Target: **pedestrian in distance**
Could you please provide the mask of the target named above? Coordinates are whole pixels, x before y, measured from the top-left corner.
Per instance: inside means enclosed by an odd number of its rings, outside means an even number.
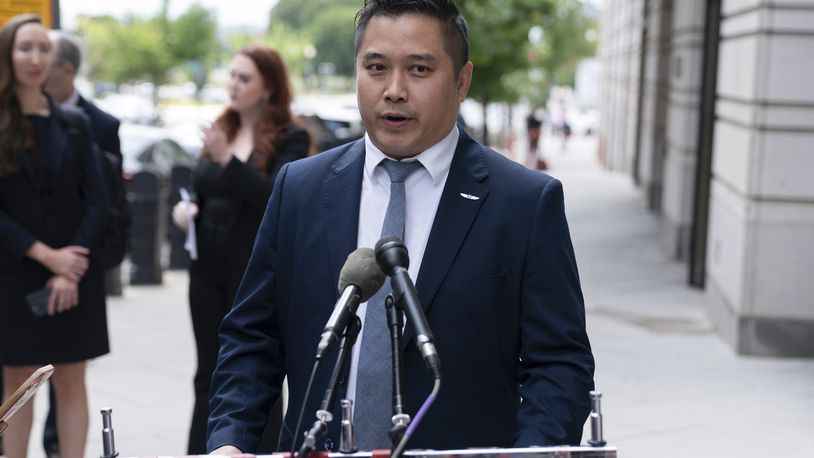
[[[452,0],[367,0],[357,16],[355,41],[357,101],[366,132],[364,138],[281,168],[235,304],[221,325],[221,351],[212,382],[208,450],[224,455],[255,452],[270,404],[279,399],[284,376],[288,376],[289,404],[278,450],[298,449],[301,437],[293,437],[301,406],[309,414],[319,410],[322,394],[317,388],[305,399],[317,342],[337,300],[338,275],[348,255],[358,247],[372,247],[383,234],[400,236],[409,250],[409,272],[435,338],[444,380],[438,397],[412,435],[410,447],[437,449],[578,444],[590,407],[594,362],[585,327],[585,314],[577,268],[564,211],[562,186],[558,180],[527,168],[480,144],[456,126],[456,116],[472,80],[467,24]],[[380,291],[356,311],[364,320],[351,363],[340,387],[353,401],[357,446],[362,450],[390,448],[390,348],[383,320],[387,281]],[[431,393],[434,383],[413,340],[410,324],[404,329],[403,379],[408,414],[414,418],[421,400]],[[334,451],[339,443],[339,421],[333,421],[314,449]],[[327,387],[329,368],[315,374],[314,387]]]
[[[85,381],[86,361],[109,351],[105,308],[104,271],[99,262],[97,247],[106,219],[106,201],[98,163],[95,159],[88,120],[79,110],[60,108],[42,89],[51,67],[53,48],[41,20],[35,14],[12,17],[0,30],[0,234],[0,289],[4,298],[0,308],[0,362],[3,368],[3,394],[8,397],[37,367],[50,363],[56,366],[52,378],[58,410],[56,422],[60,441],[60,456],[64,458],[83,458],[88,425],[88,405]],[[15,416],[4,433],[4,448],[7,458],[26,457],[33,414],[33,403],[27,403]]]
[[[527,137],[528,141],[527,162],[528,166],[542,170],[548,169],[546,163],[540,156],[539,143],[542,133],[542,122],[536,115],[533,109],[529,114],[526,119]]]
[[[212,126],[204,130],[204,143],[201,160],[192,174],[192,202],[179,202],[172,210],[173,221],[181,230],[188,231],[191,220],[195,222],[198,258],[192,261],[190,269],[189,301],[197,354],[197,367],[194,379],[195,400],[188,442],[188,454],[206,453],[205,447],[210,383],[218,354],[218,332],[222,319],[232,306],[277,174],[284,164],[306,157],[310,150],[310,138],[290,110],[292,94],[284,62],[277,52],[265,46],[253,45],[242,49],[235,54],[231,63],[228,86],[229,104]],[[280,404],[264,413],[264,419],[272,412],[264,437],[270,451],[274,446],[281,422],[282,411]]]
[[[562,136],[561,151],[566,154],[568,147],[568,141],[572,134],[572,127],[567,117],[566,110],[563,106],[561,115],[560,132]]]

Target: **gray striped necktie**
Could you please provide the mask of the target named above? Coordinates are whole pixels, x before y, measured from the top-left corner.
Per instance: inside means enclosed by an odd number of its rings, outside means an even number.
[[[390,344],[384,301],[392,291],[389,278],[378,292],[368,301],[364,324],[357,374],[354,419],[357,444],[360,450],[386,449],[391,447],[388,432],[391,427],[392,367]],[[379,164],[391,177],[390,196],[385,216],[381,236],[395,235],[403,240],[405,224],[405,189],[404,182],[409,175],[422,167],[418,161],[400,162],[386,159]]]

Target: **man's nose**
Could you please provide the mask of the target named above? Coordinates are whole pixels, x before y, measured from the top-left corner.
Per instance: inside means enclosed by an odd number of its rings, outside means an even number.
[[[405,102],[408,98],[407,81],[406,76],[398,72],[394,72],[388,80],[384,95],[385,100],[389,102]]]

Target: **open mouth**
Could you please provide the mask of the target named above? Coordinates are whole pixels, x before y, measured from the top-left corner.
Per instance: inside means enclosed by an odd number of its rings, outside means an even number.
[[[383,118],[387,121],[393,123],[401,123],[406,121],[410,119],[405,116],[393,114],[387,114],[389,115],[384,115]]]

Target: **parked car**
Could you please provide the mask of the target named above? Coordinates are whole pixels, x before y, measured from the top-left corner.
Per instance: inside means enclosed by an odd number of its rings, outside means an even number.
[[[94,101],[100,108],[113,115],[122,121],[142,124],[157,125],[161,122],[159,111],[149,96],[134,94],[123,94],[115,93]]]
[[[356,103],[356,98],[354,94],[337,95],[303,96],[297,98],[291,108],[301,119],[313,136],[317,152],[360,138],[364,135],[364,127],[361,120]]]
[[[179,165],[194,166],[196,159],[194,155],[183,148],[175,141],[171,139],[170,133],[165,128],[129,123],[122,123],[119,131],[123,161],[123,172],[125,180],[129,180],[133,174],[145,169],[153,170],[165,176],[169,176],[173,167]]]

